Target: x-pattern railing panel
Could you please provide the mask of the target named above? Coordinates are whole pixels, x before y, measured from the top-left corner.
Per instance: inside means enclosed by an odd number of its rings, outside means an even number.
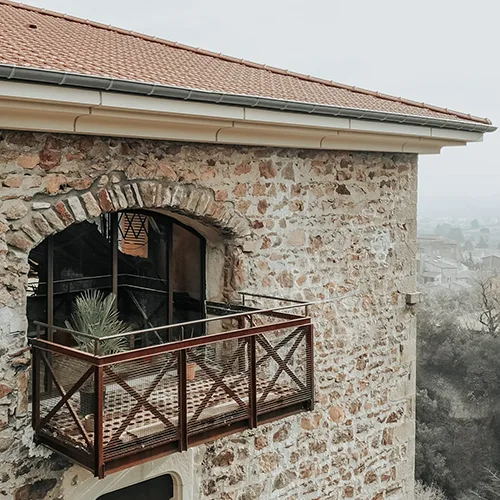
[[[247,318],[237,324],[238,329],[223,337],[219,334],[175,343],[138,350],[136,357],[127,352],[113,359],[85,354],[43,341],[35,341],[38,386],[42,389],[49,381],[52,387],[50,394],[34,394],[34,405],[40,409],[34,412],[33,424],[38,435],[50,440],[62,449],[68,449],[68,456],[82,464],[87,460],[94,460],[96,473],[102,476],[107,469],[134,462],[134,456],[148,456],[156,450],[184,450],[196,443],[212,439],[220,433],[236,432],[228,429],[253,428],[267,419],[313,407],[313,388],[312,327],[307,319],[278,318],[279,322],[267,325]],[[94,379],[98,385],[94,394],[94,414],[86,417],[78,407],[80,391]],[[59,373],[59,367],[54,368],[54,360],[61,355],[79,357],[80,367],[64,379]],[[66,428],[53,431],[62,418]],[[194,363],[196,367],[194,378],[189,370]],[[80,458],[83,449],[89,458]]]
[[[127,376],[126,366],[104,366],[104,376],[109,388],[113,383],[117,389],[113,389],[113,397],[109,397],[105,407],[105,418],[111,421],[110,426],[113,432],[106,440],[105,452],[116,453],[124,444],[126,434],[128,438],[133,437],[135,441],[139,441],[143,438],[150,438],[151,434],[178,435],[178,428],[174,418],[173,411],[166,413],[162,398],[158,397],[153,398],[153,394],[157,395],[162,391],[166,392],[165,385],[170,386],[165,380],[168,374],[177,371],[177,359],[175,355],[160,357],[161,363],[156,366],[148,366],[148,362],[138,362],[134,368],[128,367],[132,373]],[[143,425],[137,423],[144,421],[146,416],[148,423]],[[125,363],[123,365],[129,365],[134,363]],[[151,432],[141,432],[147,429]]]
[[[80,377],[68,391],[65,390],[63,382],[60,380],[61,374],[56,374],[54,369],[52,359],[50,362],[45,352],[40,351],[41,360],[48,376],[60,395],[60,399],[43,418],[38,425],[38,429],[44,428],[64,406],[66,408],[75,424],[77,429],[84,440],[89,452],[93,452],[93,441],[85,429],[71,400],[73,396],[89,378],[93,372],[93,366],[89,367],[87,371]],[[57,425],[55,429],[57,432]]]
[[[261,358],[257,360],[257,366],[261,366],[271,358],[275,363],[277,368],[274,374],[270,379],[267,385],[262,391],[258,400],[258,404],[262,404],[272,392],[281,376],[286,374],[290,382],[293,382],[296,387],[299,391],[306,391],[307,389],[305,384],[294,372],[290,364],[300,345],[304,345],[305,341],[306,330],[302,328],[298,328],[289,334],[281,341],[274,346],[263,334],[256,337],[256,341],[266,353]],[[279,352],[285,348],[289,349],[283,357]]]
[[[242,395],[237,392],[242,385],[248,385],[248,369],[240,370],[236,370],[236,376],[234,373],[234,364],[247,356],[248,341],[244,340],[238,346],[232,354],[227,356],[218,367],[210,367],[210,361],[204,360],[204,355],[197,354],[189,349],[187,355],[188,362],[194,362],[198,367],[200,372],[199,376],[205,376],[211,384],[205,393],[192,415],[188,417],[188,425],[192,426],[200,417],[207,408],[216,395],[223,396],[225,395],[227,400],[235,402],[242,412],[249,413],[248,403],[245,403],[242,398],[247,398],[248,394]]]

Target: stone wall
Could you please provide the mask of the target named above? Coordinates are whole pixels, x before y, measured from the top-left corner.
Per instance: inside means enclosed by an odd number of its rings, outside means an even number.
[[[314,308],[316,409],[196,448],[191,454],[200,498],[233,500],[268,499],[413,498],[415,323],[413,311],[405,305],[404,293],[415,289],[417,155],[337,152],[174,143],[25,133],[4,131],[0,133],[0,451],[2,459],[0,495],[18,500],[44,498],[77,498],[78,483],[89,476],[46,449],[32,445],[27,394],[30,358],[26,345],[26,292],[28,251],[49,234],[104,211],[140,206],[163,207],[212,227],[227,243],[224,290],[227,297],[239,288],[309,300],[329,298],[355,292],[344,300]]]

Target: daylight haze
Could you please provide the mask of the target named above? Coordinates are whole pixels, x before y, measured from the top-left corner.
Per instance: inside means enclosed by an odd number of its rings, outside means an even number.
[[[485,133],[500,125],[497,77],[499,0],[320,0],[232,0],[24,0],[33,6],[0,0],[0,463],[0,497],[15,499],[137,500],[141,499],[272,500],[286,498],[426,500],[496,500],[500,499],[500,178],[496,165],[500,133]],[[295,100],[313,115],[271,109],[276,99]],[[298,72],[373,91],[367,93],[294,76]],[[320,115],[322,105],[337,107],[342,121]],[[363,119],[344,121],[350,107],[362,109]],[[462,147],[446,147],[483,136],[485,141]],[[141,33],[181,44],[167,44],[132,34]],[[445,144],[441,155],[421,155],[420,151],[436,151]],[[413,106],[383,93],[418,102]],[[184,44],[212,51],[184,50]],[[409,143],[414,153],[400,153]]]
[[[191,0],[182,2],[110,0],[103,1],[29,0],[29,4],[54,10],[258,62],[437,105],[489,118],[496,124],[500,123],[499,71],[493,55],[498,42],[497,25],[500,8],[496,1],[476,1],[472,10],[469,2],[421,0],[417,3],[393,0],[365,1],[271,1],[256,0],[249,2]],[[500,134],[486,134],[485,144],[472,144],[467,147],[445,149],[440,156],[420,156],[419,211],[421,216],[446,216],[473,217],[500,216],[500,179],[496,153],[500,140]]]

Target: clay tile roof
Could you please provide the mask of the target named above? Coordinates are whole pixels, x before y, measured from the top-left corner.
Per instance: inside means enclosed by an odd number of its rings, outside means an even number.
[[[97,23],[12,2],[8,0],[0,0],[0,64],[66,72],[134,81],[231,94],[272,98],[298,102],[430,118],[491,125],[489,120],[425,104],[394,97],[267,66],[262,65]]]

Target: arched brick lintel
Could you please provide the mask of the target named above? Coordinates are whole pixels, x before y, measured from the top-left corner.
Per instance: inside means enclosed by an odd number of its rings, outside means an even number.
[[[83,193],[64,195],[49,200],[45,195],[40,201],[35,197],[31,202],[31,210],[20,220],[17,228],[7,232],[7,242],[11,247],[28,252],[48,236],[61,231],[72,224],[97,217],[101,214],[114,212],[122,210],[147,208],[164,209],[181,214],[216,228],[222,232],[237,238],[242,238],[250,235],[250,226],[248,220],[236,212],[232,203],[215,200],[213,191],[188,184],[167,184],[151,181],[138,181],[134,182],[122,182],[106,187],[91,189]]]

